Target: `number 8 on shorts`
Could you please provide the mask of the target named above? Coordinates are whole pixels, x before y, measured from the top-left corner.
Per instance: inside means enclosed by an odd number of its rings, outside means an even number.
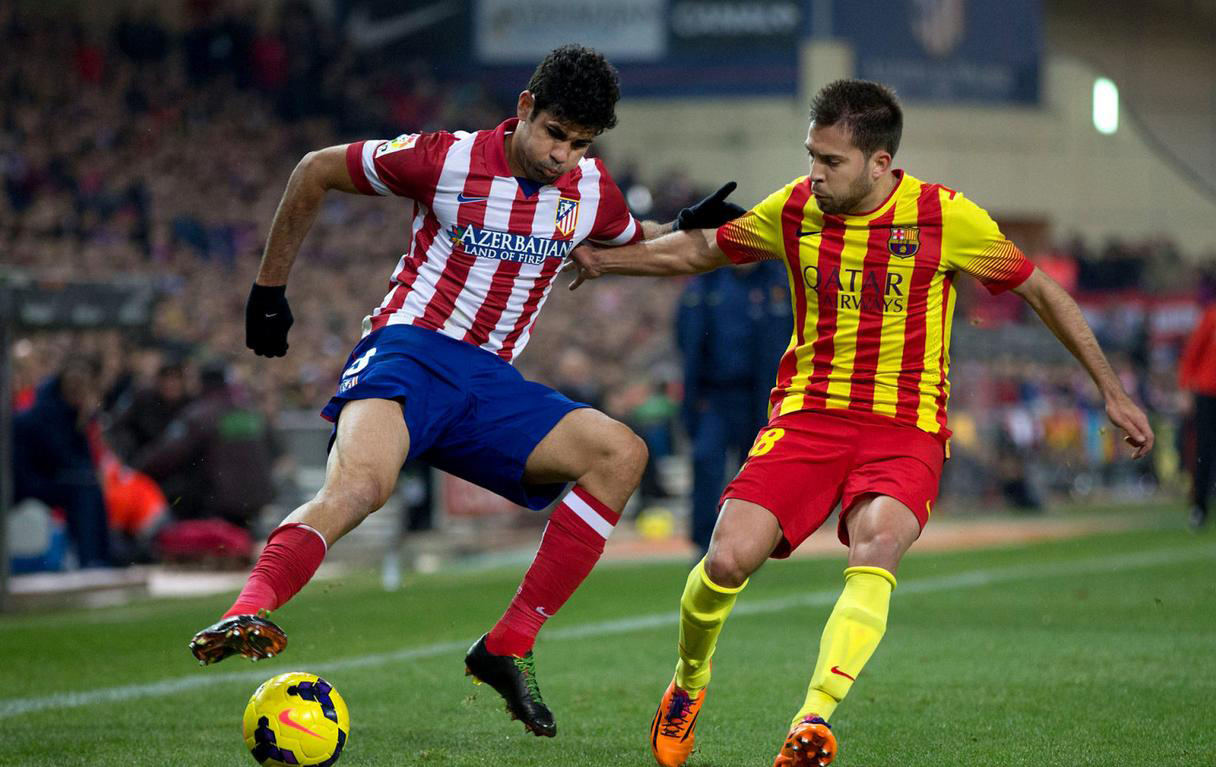
[[[765,455],[772,450],[778,440],[779,440],[785,435],[785,429],[781,428],[772,428],[761,433],[757,438],[752,448],[747,455],[750,457],[756,457]]]

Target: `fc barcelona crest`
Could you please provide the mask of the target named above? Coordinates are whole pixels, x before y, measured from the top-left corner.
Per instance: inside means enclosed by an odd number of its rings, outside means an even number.
[[[579,201],[562,197],[558,201],[555,223],[556,232],[564,237],[571,237],[577,225]]]
[[[897,257],[904,258],[913,256],[919,251],[919,229],[915,227],[897,227],[892,229],[888,242],[889,253]]]

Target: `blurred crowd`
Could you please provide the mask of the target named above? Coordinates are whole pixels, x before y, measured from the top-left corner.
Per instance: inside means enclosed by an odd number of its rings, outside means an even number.
[[[1125,388],[1148,413],[1158,439],[1149,460],[1135,463],[1106,418],[1102,401],[1087,374],[1044,328],[1027,305],[1012,296],[982,297],[973,286],[961,286],[952,350],[951,418],[953,458],[947,465],[944,493],[971,498],[986,496],[1026,510],[1041,510],[1050,499],[1063,496],[1084,500],[1142,499],[1161,493],[1180,496],[1189,483],[1199,437],[1193,417],[1197,388],[1180,380],[1180,361],[1206,307],[1216,302],[1216,255],[1205,258],[1207,269],[1185,261],[1170,243],[1161,241],[1109,244],[1098,253],[1077,241],[1056,250],[1034,255],[1034,260],[1073,293]]]
[[[283,411],[320,408],[332,392],[346,354],[359,336],[361,319],[382,299],[408,224],[406,207],[377,199],[331,194],[301,251],[289,291],[296,319],[286,359],[260,359],[244,351],[243,306],[277,202],[295,163],[311,149],[366,137],[392,137],[404,131],[491,128],[512,112],[513,104],[493,102],[477,83],[440,81],[423,63],[394,69],[355,55],[343,39],[330,33],[305,1],[270,5],[189,0],[184,27],[168,28],[151,5],[122,12],[108,29],[74,22],[69,18],[19,13],[13,4],[0,2],[0,45],[21,55],[0,57],[0,275],[12,268],[48,280],[140,276],[156,284],[161,296],[152,323],[139,331],[42,332],[25,334],[13,345],[15,408],[25,414],[51,402],[77,413],[71,421],[103,426],[77,440],[77,454],[98,456],[98,436],[122,466],[155,477],[166,498],[144,497],[144,507],[167,505],[168,516],[148,512],[139,519],[192,520],[202,512],[190,504],[189,477],[173,477],[151,455],[195,404],[214,389],[217,368],[239,411],[256,412],[269,423]],[[644,286],[607,283],[586,300],[575,323],[573,301],[560,295],[543,319],[541,352],[529,354],[524,371],[623,416],[655,394],[643,374],[672,356],[667,334],[679,286],[652,280]],[[635,182],[626,167],[618,179],[648,215],[666,220],[700,194],[679,172],[654,193]],[[95,396],[88,404],[73,401],[70,366],[87,357]],[[113,559],[117,553],[80,550],[76,558],[84,564]],[[244,529],[254,521],[251,512],[218,515]],[[152,548],[137,539],[127,557],[147,557]],[[266,475],[274,457],[243,468]],[[135,417],[131,410],[152,401],[162,403]],[[89,498],[106,489],[104,472]],[[151,526],[127,525],[146,538]]]
[[[407,227],[405,206],[349,195],[330,195],[302,250],[288,289],[296,319],[286,359],[260,359],[244,351],[243,306],[270,222],[291,169],[308,150],[346,141],[419,130],[491,128],[512,111],[512,104],[495,103],[477,83],[439,80],[424,63],[390,69],[356,53],[316,18],[309,2],[269,4],[189,0],[185,25],[167,28],[151,7],[123,12],[108,29],[23,14],[0,0],[0,46],[18,54],[0,57],[0,273],[13,268],[48,278],[104,279],[115,274],[139,275],[156,284],[161,294],[153,322],[138,332],[44,332],[21,335],[14,346],[16,410],[34,425],[45,407],[56,407],[79,439],[73,450],[92,461],[118,541],[112,549],[77,549],[80,564],[141,560],[173,548],[165,526],[214,517],[247,534],[285,467],[273,423],[285,411],[319,409],[331,394],[345,356],[360,334],[360,320],[381,299]],[[1125,296],[1128,300],[1084,304],[1105,346],[1166,437],[1154,463],[1132,469],[1123,462],[1084,374],[1074,362],[1029,349],[1036,362],[992,356],[988,345],[956,335],[952,415],[957,457],[947,475],[946,494],[1001,498],[1017,506],[1039,509],[1051,494],[1146,493],[1177,485],[1188,442],[1183,424],[1188,402],[1175,381],[1181,343],[1199,315],[1183,259],[1166,240],[1093,246],[1079,241],[1035,258],[1081,296]],[[557,284],[520,369],[635,426],[659,458],[690,449],[679,419],[684,374],[673,331],[684,281],[603,279],[573,295]],[[627,161],[607,160],[638,215],[663,222],[706,192],[673,167],[654,188],[641,182]],[[956,325],[1020,329],[1034,324],[1019,304],[986,301],[964,290]],[[177,529],[180,544],[243,551],[247,538],[197,526]],[[224,490],[202,467],[237,460],[248,487]],[[661,499],[674,490],[652,470],[643,488],[649,499]],[[67,521],[92,531],[98,498],[93,487],[71,502],[91,508],[92,522]],[[227,492],[252,499],[243,507],[220,499]],[[144,511],[123,516],[121,497]],[[204,457],[206,440],[229,445]],[[202,435],[203,423],[224,425]]]

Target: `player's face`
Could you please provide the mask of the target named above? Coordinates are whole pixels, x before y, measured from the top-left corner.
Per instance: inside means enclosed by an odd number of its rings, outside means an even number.
[[[853,143],[851,132],[846,125],[819,125],[811,124],[805,144],[810,158],[810,177],[813,194],[820,209],[826,214],[846,214],[867,212],[882,201],[875,200],[877,180],[890,168],[891,155],[883,150],[878,150],[868,157]]]
[[[513,171],[535,182],[545,184],[553,183],[557,178],[576,167],[591,145],[596,134],[580,126],[560,120],[546,110],[536,112],[531,94],[525,91],[520,98],[517,110],[520,120],[511,138],[508,153],[508,159]]]

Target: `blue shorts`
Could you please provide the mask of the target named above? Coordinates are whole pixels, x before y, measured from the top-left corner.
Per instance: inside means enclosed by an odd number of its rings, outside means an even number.
[[[343,405],[350,400],[378,398],[399,401],[410,437],[409,459],[418,459],[500,495],[529,509],[544,509],[562,493],[566,484],[525,484],[523,476],[526,460],[536,446],[568,412],[588,405],[575,402],[544,385],[525,380],[514,367],[491,352],[428,329],[405,325],[389,325],[364,337],[351,353],[335,394],[320,414],[336,424]]]

